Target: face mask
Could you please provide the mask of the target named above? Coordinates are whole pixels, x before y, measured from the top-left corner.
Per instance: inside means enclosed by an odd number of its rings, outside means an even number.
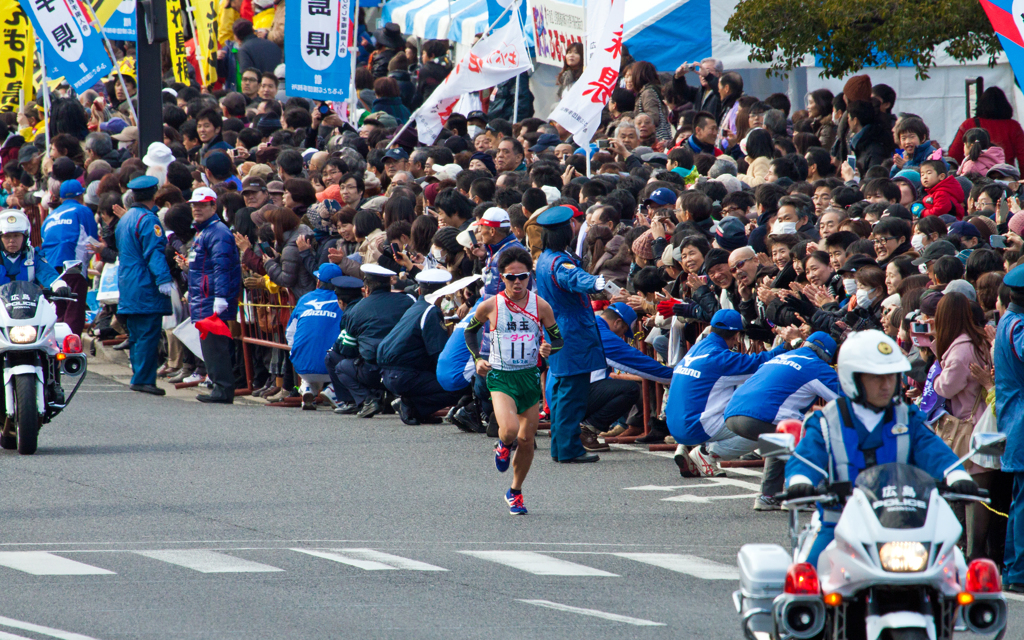
[[[856,280],[851,278],[852,279],[843,279],[843,283],[845,291],[848,295],[853,295],[856,291],[857,287]]]
[[[925,248],[923,242],[924,238],[924,234],[914,234],[911,239],[911,243],[913,248],[919,253],[923,252],[924,248]]]
[[[771,233],[773,235],[789,235],[797,233],[796,223],[787,221],[777,221],[773,225]]]
[[[443,263],[445,260],[445,255],[442,249],[435,247],[431,247],[431,254],[439,263]]]
[[[859,289],[856,294],[857,298],[857,307],[864,309],[868,308],[871,304],[871,295],[874,289],[869,290]]]
[[[484,128],[477,125],[467,125],[467,131],[470,139],[474,139],[485,131]]]

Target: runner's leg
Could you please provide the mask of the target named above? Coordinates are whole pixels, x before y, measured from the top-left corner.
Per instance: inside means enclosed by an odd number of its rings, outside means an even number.
[[[504,393],[491,390],[491,398],[493,405],[493,411],[499,426],[499,439],[507,446],[511,446],[518,436],[520,420],[517,414],[515,401],[508,395]]]
[[[539,422],[539,404],[536,404],[518,416],[518,446],[512,460],[513,472],[513,481],[511,486],[513,490],[519,491],[531,467],[534,456],[535,442],[535,436]]]

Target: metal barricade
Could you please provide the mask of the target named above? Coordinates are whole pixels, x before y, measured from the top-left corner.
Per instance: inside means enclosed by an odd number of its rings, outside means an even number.
[[[286,291],[282,290],[278,293],[272,293],[265,289],[243,289],[242,299],[239,306],[240,316],[240,329],[246,375],[249,391],[253,389],[254,375],[252,347],[256,345],[288,351],[291,350],[285,339],[285,329],[294,305]]]

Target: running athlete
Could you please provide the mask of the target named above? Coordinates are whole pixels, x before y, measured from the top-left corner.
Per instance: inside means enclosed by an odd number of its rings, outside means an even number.
[[[527,515],[521,489],[534,457],[534,439],[538,427],[541,390],[538,356],[547,357],[562,348],[563,342],[550,305],[528,289],[533,263],[531,256],[525,249],[514,247],[506,250],[500,256],[498,269],[505,284],[505,291],[480,303],[465,330],[466,343],[475,361],[477,373],[486,378],[499,428],[499,440],[495,448],[495,463],[499,472],[506,472],[511,462],[513,469],[513,481],[505,496],[512,515]],[[481,327],[490,320],[491,351],[488,360],[480,357]],[[550,342],[543,342],[543,329],[548,331]]]

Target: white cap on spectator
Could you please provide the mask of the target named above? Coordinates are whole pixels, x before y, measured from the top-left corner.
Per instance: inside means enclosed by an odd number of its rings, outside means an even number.
[[[474,243],[470,237],[469,232],[474,230],[474,234],[478,223],[476,222],[470,224],[468,228],[458,233],[456,240],[460,245],[468,249],[472,247]]]
[[[551,205],[557,201],[562,198],[560,191],[556,188],[549,185],[541,186],[541,190],[544,192],[547,199],[547,204]]]
[[[431,268],[420,271],[416,276],[415,280],[420,283],[429,284],[437,284],[446,283],[451,280],[451,273],[444,269],[436,268]]]
[[[386,277],[397,276],[396,272],[380,266],[376,264],[365,264],[360,267],[361,271],[369,275],[381,277]]]
[[[494,228],[510,228],[510,219],[507,212],[499,207],[490,207],[484,214],[482,218],[477,224]]]
[[[192,203],[216,202],[217,196],[213,190],[207,187],[201,187],[194,190],[191,198],[188,202]]]

